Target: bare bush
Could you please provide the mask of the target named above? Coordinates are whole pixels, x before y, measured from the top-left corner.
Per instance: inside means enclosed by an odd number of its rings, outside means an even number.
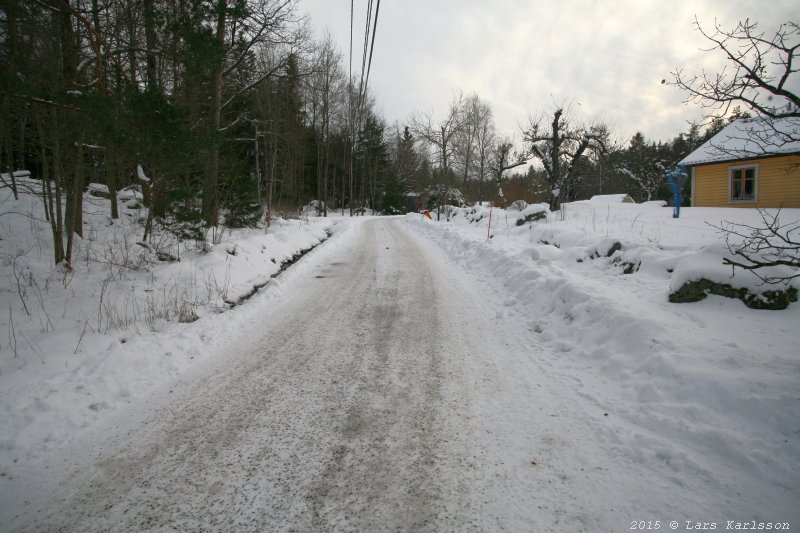
[[[735,256],[723,258],[723,263],[732,267],[734,273],[737,268],[753,272],[764,284],[784,284],[791,280],[800,276],[800,219],[786,223],[781,221],[781,208],[774,215],[763,209],[757,209],[763,223],[756,226],[724,221],[720,226],[712,226],[723,232],[727,249]],[[775,270],[773,267],[787,266],[788,269]]]

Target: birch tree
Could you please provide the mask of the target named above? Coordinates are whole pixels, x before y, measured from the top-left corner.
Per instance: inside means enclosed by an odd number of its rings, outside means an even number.
[[[460,93],[452,100],[444,117],[440,120],[434,120],[432,112],[418,113],[411,118],[411,127],[413,132],[417,137],[422,139],[434,149],[436,162],[444,175],[449,176],[452,171],[452,164],[456,148],[456,137],[461,132],[463,125],[463,115],[462,110],[463,98]]]
[[[491,107],[476,94],[472,94],[465,98],[460,106],[459,112],[460,116],[458,120],[460,126],[456,132],[454,144],[454,155],[460,170],[462,187],[465,187],[469,178],[475,175],[475,165],[480,156],[478,152],[478,141],[479,135],[484,134],[484,141],[493,123]],[[485,141],[483,147],[487,148]]]

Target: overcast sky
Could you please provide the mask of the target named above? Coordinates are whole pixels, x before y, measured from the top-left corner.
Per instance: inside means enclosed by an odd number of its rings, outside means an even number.
[[[699,50],[708,45],[693,25],[695,16],[710,29],[716,19],[726,29],[747,18],[758,22],[760,28],[773,34],[780,24],[798,18],[798,0],[635,0],[625,1],[559,0],[385,0],[381,1],[370,80],[371,89],[387,122],[404,122],[413,111],[422,110],[441,118],[455,92],[474,93],[491,103],[498,128],[511,133],[532,114],[553,108],[553,103],[570,99],[576,112],[586,117],[603,117],[623,140],[640,130],[649,140],[668,140],[688,128],[687,121],[700,118],[698,106],[681,104],[683,95],[677,88],[660,84],[679,65],[693,72],[705,67],[714,70],[723,64],[719,55]],[[350,25],[350,2],[346,0],[300,0],[300,10],[308,14],[319,39],[329,30],[347,60]],[[355,0],[353,63],[354,72],[360,68],[367,0]]]

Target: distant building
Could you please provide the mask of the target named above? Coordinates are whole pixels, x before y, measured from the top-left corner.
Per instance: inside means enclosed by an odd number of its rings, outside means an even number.
[[[626,194],[608,194],[606,195],[596,195],[591,197],[590,200],[592,202],[607,203],[636,203],[630,195]]]
[[[406,212],[412,213],[413,212],[418,212],[422,210],[424,206],[424,195],[421,193],[413,192],[409,192],[404,195],[405,199],[405,206]]]
[[[774,119],[757,118],[738,120],[727,126],[680,162],[690,169],[692,185],[692,206],[705,207],[745,207],[750,208],[783,207],[800,208],[800,118]]]

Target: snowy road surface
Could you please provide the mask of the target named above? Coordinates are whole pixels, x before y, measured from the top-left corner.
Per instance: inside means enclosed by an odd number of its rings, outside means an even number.
[[[611,421],[602,410],[583,401],[565,384],[570,378],[538,356],[543,347],[521,332],[518,322],[491,304],[491,295],[401,219],[376,219],[353,224],[346,239],[338,234],[305,259],[303,275],[287,276],[291,293],[253,334],[230,339],[230,350],[203,364],[139,408],[98,429],[74,460],[72,470],[48,497],[27,506],[12,525],[13,529],[82,531],[107,530],[368,531],[624,531],[637,520],[703,519],[697,497],[704,485],[688,474],[677,491],[673,481],[653,478],[652,471],[613,456],[601,443]]]
[[[332,254],[328,263],[299,286],[284,310],[265,323],[261,334],[195,377],[136,422],[124,423],[92,463],[62,483],[57,495],[33,522],[36,529],[61,527],[65,530],[175,528],[267,530],[437,530],[494,529],[502,524],[514,529],[530,529],[538,507],[548,504],[534,487],[546,482],[563,483],[538,472],[525,448],[494,455],[488,444],[514,448],[513,436],[498,431],[497,422],[508,421],[508,410],[519,411],[519,425],[537,424],[532,417],[541,407],[519,409],[519,402],[537,402],[529,384],[513,375],[499,375],[492,353],[498,350],[513,358],[510,338],[486,312],[477,296],[403,228],[403,221],[375,220],[353,229],[363,234]],[[586,517],[567,514],[563,520],[579,522]]]

